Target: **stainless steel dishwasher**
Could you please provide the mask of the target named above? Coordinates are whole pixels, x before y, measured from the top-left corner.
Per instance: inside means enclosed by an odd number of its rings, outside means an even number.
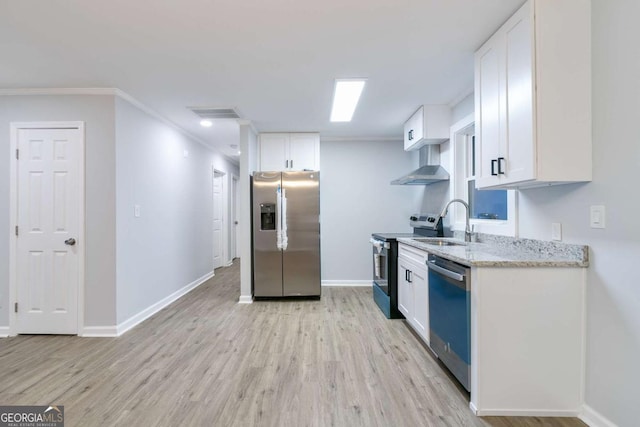
[[[427,262],[429,290],[429,307],[430,347],[460,382],[466,390],[470,392],[470,272],[470,268],[438,256],[429,255]]]

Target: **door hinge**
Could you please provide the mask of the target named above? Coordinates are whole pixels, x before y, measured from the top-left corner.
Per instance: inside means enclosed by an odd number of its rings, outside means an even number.
[[[19,312],[18,311],[18,302],[15,302],[14,307],[15,313]]]
[[[16,149],[16,159],[19,160],[19,149]]]
[[[18,236],[19,234],[19,228],[16,224],[15,229],[15,235]]]

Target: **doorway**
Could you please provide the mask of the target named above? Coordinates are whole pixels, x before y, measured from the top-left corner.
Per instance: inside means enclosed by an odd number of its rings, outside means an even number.
[[[216,269],[225,265],[225,249],[226,245],[225,230],[225,216],[226,204],[224,179],[226,174],[215,169],[213,171],[213,268]]]
[[[36,122],[32,123],[11,123],[10,219],[12,227],[10,257],[10,300],[12,304],[11,334],[77,334],[83,324],[84,254],[85,247],[84,234],[84,122]]]

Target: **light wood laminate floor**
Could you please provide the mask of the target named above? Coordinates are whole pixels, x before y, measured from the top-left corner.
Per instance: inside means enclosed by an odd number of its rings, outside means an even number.
[[[324,288],[321,300],[261,301],[247,305],[239,304],[239,267],[237,261],[234,266],[216,270],[216,276],[178,301],[119,338],[86,338],[59,336],[20,336],[0,340],[0,404],[64,404],[67,426],[395,426],[555,426],[559,427],[584,426],[578,419],[556,418],[477,418],[468,409],[468,400],[401,320],[386,320],[373,302],[370,288]]]

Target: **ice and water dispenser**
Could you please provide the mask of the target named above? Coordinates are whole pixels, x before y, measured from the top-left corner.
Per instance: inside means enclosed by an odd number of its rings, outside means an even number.
[[[260,206],[261,217],[260,228],[261,231],[276,230],[276,205],[272,203],[261,203]]]

